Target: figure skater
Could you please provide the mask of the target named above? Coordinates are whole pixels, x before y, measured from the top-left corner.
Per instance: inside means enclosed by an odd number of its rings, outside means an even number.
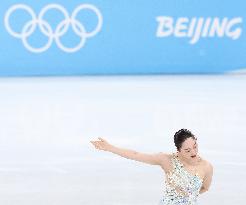
[[[133,150],[117,147],[107,142],[105,139],[99,138],[95,141],[91,141],[95,148],[99,150],[107,151],[125,158],[145,163],[152,165],[157,165],[161,167],[165,173],[165,188],[163,196],[160,201],[159,205],[197,205],[197,197],[208,190],[211,184],[213,172],[213,166],[207,161],[199,156],[198,151],[198,144],[197,139],[189,130],[185,129],[181,129],[175,133],[174,138],[174,143],[177,149],[177,153],[165,153],[161,152],[152,154],[141,153]]]

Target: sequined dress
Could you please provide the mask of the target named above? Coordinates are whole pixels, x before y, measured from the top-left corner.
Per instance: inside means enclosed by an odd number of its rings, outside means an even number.
[[[183,165],[175,155],[173,152],[172,156],[171,161],[173,168],[173,170],[166,175],[165,188],[163,197],[159,203],[159,205],[196,205],[197,203],[197,198],[202,185],[202,180],[198,175],[194,175],[187,171]]]

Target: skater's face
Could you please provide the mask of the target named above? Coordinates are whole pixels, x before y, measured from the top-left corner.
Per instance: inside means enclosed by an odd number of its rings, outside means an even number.
[[[188,138],[183,142],[181,147],[179,151],[183,158],[187,159],[188,160],[193,160],[197,159],[198,149],[197,139],[193,139],[191,136],[190,138]]]

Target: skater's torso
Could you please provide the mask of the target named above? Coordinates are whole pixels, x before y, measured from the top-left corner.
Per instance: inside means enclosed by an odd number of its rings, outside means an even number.
[[[166,173],[165,188],[164,194],[161,205],[195,205],[197,200],[197,197],[202,186],[204,173],[203,172],[202,163],[198,163],[200,164],[196,166],[191,166],[189,167],[184,165],[179,159],[177,155],[173,153],[170,157],[170,168],[165,170]]]

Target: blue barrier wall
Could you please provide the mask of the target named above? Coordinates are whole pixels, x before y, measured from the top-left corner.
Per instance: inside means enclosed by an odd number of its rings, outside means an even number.
[[[111,74],[134,74],[221,73],[225,73],[246,67],[246,38],[244,33],[246,12],[246,1],[240,0],[229,1],[213,0],[200,1],[194,0],[153,0],[149,1],[137,0],[100,0],[78,1],[51,0],[30,1],[24,0],[20,1],[14,0],[1,2],[0,13],[0,76],[56,75]]]

